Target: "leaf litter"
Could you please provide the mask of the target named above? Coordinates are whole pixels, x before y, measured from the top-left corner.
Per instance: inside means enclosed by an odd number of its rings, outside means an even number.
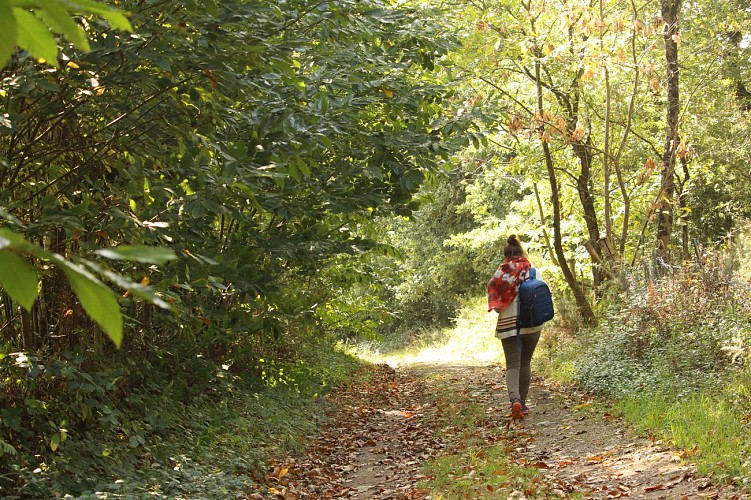
[[[384,364],[369,366],[367,376],[357,378],[359,382],[341,386],[329,395],[328,419],[317,436],[313,436],[304,454],[270,460],[264,479],[268,495],[252,494],[248,498],[276,498],[288,500],[316,498],[401,499],[454,498],[431,490],[427,486],[430,477],[422,468],[427,461],[465,448],[469,425],[473,440],[504,447],[512,464],[537,469],[538,473],[527,490],[510,491],[483,482],[483,475],[463,467],[454,474],[464,484],[476,480],[478,486],[466,489],[460,498],[647,498],[684,499],[703,498],[732,499],[749,497],[728,485],[712,484],[708,479],[699,477],[690,459],[695,450],[673,450],[657,440],[636,436],[612,415],[589,412],[592,399],[570,387],[563,387],[534,378],[529,401],[531,412],[520,424],[510,420],[503,369],[499,364],[452,364],[422,363],[393,367]],[[484,416],[468,424],[448,417],[446,399],[452,395],[456,398],[451,404],[475,404],[483,408]]]

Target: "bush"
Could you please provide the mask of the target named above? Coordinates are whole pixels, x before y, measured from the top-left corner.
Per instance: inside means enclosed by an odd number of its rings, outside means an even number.
[[[602,313],[604,317],[595,331],[589,333],[591,346],[577,361],[577,379],[584,388],[613,397],[649,389],[656,386],[658,380],[668,379],[678,384],[693,380],[698,383],[714,374],[748,361],[749,334],[748,285],[734,278],[716,260],[707,258],[703,263],[687,264],[655,282],[647,282],[634,273],[627,279],[628,289]]]
[[[128,496],[166,495],[171,496],[235,496],[254,487],[254,475],[270,452],[279,453],[297,446],[314,429],[319,408],[316,402],[331,386],[344,379],[357,364],[352,357],[335,348],[332,340],[327,335],[305,340],[288,336],[282,346],[265,345],[265,352],[276,357],[261,358],[260,374],[255,366],[242,366],[241,360],[216,361],[201,355],[176,357],[179,346],[97,358],[88,353],[63,353],[59,358],[34,356],[18,353],[0,358],[0,408],[0,497],[19,493],[49,499],[66,493],[85,496],[95,490]]]
[[[567,343],[561,346],[547,365],[547,373],[564,380],[574,380],[584,389],[614,400],[613,411],[639,430],[691,455],[700,472],[720,481],[741,483],[751,469],[748,414],[751,410],[751,309],[751,290],[744,270],[744,254],[731,247],[718,254],[706,253],[701,262],[687,263],[677,267],[662,266],[663,277],[648,279],[658,274],[645,267],[647,277],[634,271],[623,277],[624,291],[617,293],[613,287],[599,312],[600,323],[595,329],[580,332]]]

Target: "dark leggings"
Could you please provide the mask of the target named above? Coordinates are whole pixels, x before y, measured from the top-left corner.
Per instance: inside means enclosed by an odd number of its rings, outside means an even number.
[[[523,404],[526,404],[531,378],[531,360],[535,349],[540,337],[540,332],[526,334],[520,335],[521,343],[521,353],[518,349],[516,336],[502,339],[502,344],[505,356],[506,364],[506,380],[510,402],[519,401]]]

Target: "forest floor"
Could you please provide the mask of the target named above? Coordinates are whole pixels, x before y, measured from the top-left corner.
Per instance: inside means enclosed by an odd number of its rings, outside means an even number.
[[[436,498],[749,498],[731,488],[698,476],[691,462],[692,450],[674,450],[655,440],[633,434],[619,420],[570,387],[557,387],[535,378],[530,393],[530,414],[521,423],[511,423],[502,366],[490,363],[419,363],[400,366],[374,365],[356,382],[339,388],[330,395],[330,416],[320,435],[314,437],[304,454],[271,462],[265,480],[272,497],[288,499],[307,498],[404,499]],[[498,461],[496,451],[501,450],[503,459]]]

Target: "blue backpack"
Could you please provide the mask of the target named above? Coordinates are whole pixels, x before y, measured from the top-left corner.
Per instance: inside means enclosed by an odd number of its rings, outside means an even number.
[[[535,268],[531,268],[525,280],[520,286],[519,291],[519,328],[536,327],[550,320],[554,317],[554,309],[551,292],[547,284],[540,279],[537,279],[537,274]]]

